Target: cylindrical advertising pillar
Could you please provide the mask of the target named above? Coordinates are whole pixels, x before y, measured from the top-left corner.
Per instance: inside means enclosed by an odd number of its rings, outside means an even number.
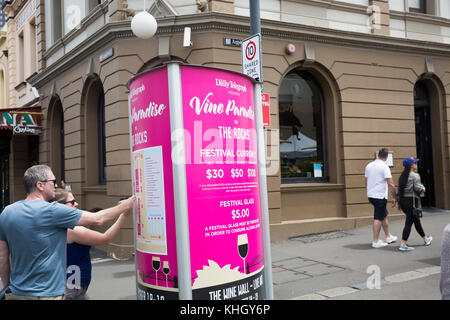
[[[263,229],[258,160],[258,136],[255,113],[254,80],[242,74],[220,69],[172,63],[136,76],[129,81],[129,103],[133,192],[137,197],[134,215],[136,256],[137,299],[254,300],[266,299],[264,268]]]

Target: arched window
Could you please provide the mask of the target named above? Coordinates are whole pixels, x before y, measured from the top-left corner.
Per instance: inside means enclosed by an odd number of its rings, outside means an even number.
[[[106,168],[105,123],[105,106],[104,91],[102,83],[100,79],[97,75],[91,75],[88,79],[84,87],[83,93],[83,99],[82,103],[85,110],[85,144],[86,146],[85,153],[86,185],[89,186],[102,185],[106,184]]]
[[[50,148],[50,154],[51,164],[52,170],[57,180],[58,184],[61,180],[65,180],[65,154],[64,131],[64,114],[62,105],[61,101],[59,97],[55,97],[50,105]]]
[[[279,92],[280,157],[281,171],[281,183],[322,182],[329,181],[328,173],[325,122],[324,96],[320,86],[310,73],[300,70],[295,69],[286,75],[281,84]]]
[[[99,169],[99,184],[106,184],[106,149],[105,126],[105,100],[103,86],[102,86],[99,93],[98,100],[97,118],[98,124],[98,135],[99,157],[98,163]]]

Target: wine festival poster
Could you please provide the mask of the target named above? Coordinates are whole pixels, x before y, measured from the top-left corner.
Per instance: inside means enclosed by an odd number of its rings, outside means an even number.
[[[181,76],[186,159],[186,174],[189,218],[190,256],[193,296],[193,300],[253,300],[264,299],[262,224],[260,202],[257,145],[253,83],[251,79],[238,73],[218,69],[195,66],[181,65]]]
[[[173,194],[173,178],[171,156],[171,139],[169,101],[167,68],[163,67],[137,76],[130,81],[129,88],[132,155],[133,167],[133,192],[136,196],[135,222],[137,297],[141,300],[161,300],[178,299],[177,263],[174,201]]]

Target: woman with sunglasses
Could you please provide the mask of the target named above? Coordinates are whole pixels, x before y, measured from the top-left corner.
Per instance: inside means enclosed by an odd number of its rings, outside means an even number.
[[[103,233],[91,230],[85,227],[77,226],[73,229],[67,229],[67,258],[68,276],[67,287],[65,297],[66,300],[88,300],[86,292],[90,283],[92,270],[90,251],[91,246],[95,246],[108,244],[118,233],[126,218],[131,212],[128,210],[122,213],[114,224],[107,230]],[[78,204],[70,191],[58,187],[55,191],[55,200],[65,205],[77,208]],[[73,276],[71,274],[75,271],[76,278],[78,269],[79,267],[81,278],[79,282],[79,288],[77,285],[78,279],[75,279],[75,286],[72,280]],[[96,210],[90,210],[94,212]]]

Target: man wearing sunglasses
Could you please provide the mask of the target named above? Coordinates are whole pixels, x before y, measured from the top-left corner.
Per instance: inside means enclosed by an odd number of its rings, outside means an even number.
[[[76,208],[51,201],[55,198],[56,179],[50,167],[43,165],[37,165],[28,169],[24,175],[24,185],[27,196],[25,200],[18,201],[6,207],[0,215],[0,276],[5,287],[9,286],[10,293],[6,293],[6,299],[25,299],[29,300],[52,299],[63,299],[66,288],[66,246],[67,228],[72,229],[76,226],[102,225],[109,221],[114,220],[123,212],[132,209],[135,197],[133,196],[113,207],[96,212],[83,211]]]

